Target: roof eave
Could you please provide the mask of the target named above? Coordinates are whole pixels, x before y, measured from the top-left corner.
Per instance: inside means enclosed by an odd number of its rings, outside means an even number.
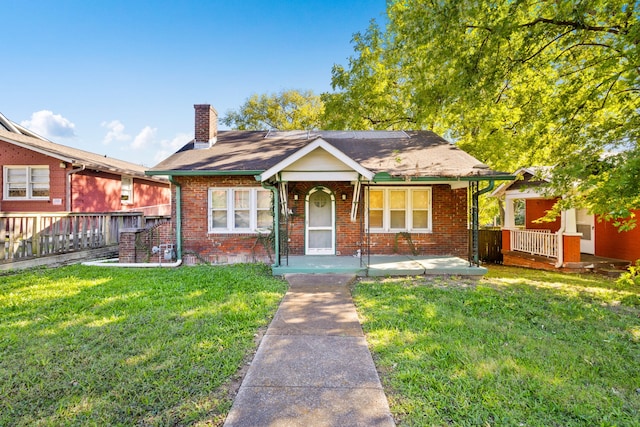
[[[512,175],[488,175],[466,176],[408,176],[410,175],[402,176],[393,176],[386,172],[379,172],[381,173],[376,173],[372,180],[374,182],[422,182],[445,181],[493,181],[504,180],[508,181],[516,178]]]
[[[151,176],[156,176],[160,175],[169,176],[257,176],[264,172],[263,170],[232,170],[228,171],[210,170],[147,170],[144,174]]]

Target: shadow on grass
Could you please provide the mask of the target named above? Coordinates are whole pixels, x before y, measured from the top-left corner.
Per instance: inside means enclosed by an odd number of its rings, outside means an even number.
[[[194,267],[171,270],[162,269],[128,270],[75,266],[4,277],[0,291],[0,425],[122,424],[171,425],[207,422],[215,424],[221,422],[231,403],[223,385],[231,379],[255,345],[253,336],[259,328],[267,325],[286,289],[286,285],[270,276],[268,269],[255,266]]]
[[[612,310],[587,294],[565,289],[580,286],[584,288],[609,289],[607,284],[598,284],[586,279],[569,276],[565,284],[560,276],[529,284],[528,273],[511,270],[506,276],[495,272],[475,286],[461,287],[456,281],[422,282],[411,281],[399,282],[362,281],[354,291],[354,299],[390,401],[392,412],[401,425],[606,425],[637,425],[637,414],[640,410],[640,368],[636,362],[640,351],[640,330],[637,310],[631,306],[630,311]],[[538,285],[553,283],[552,288]]]

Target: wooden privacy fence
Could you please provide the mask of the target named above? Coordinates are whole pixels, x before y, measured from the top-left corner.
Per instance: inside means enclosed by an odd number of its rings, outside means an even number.
[[[502,247],[502,231],[498,229],[478,229],[478,251],[479,259],[483,262],[502,264],[503,260],[503,256],[501,251]]]
[[[119,243],[120,230],[124,228],[138,228],[143,226],[144,217],[141,212],[116,212],[114,213],[0,213],[0,262],[22,259],[89,249],[95,249]]]

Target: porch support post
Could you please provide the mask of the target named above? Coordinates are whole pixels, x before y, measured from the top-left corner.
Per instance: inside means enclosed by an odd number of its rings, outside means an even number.
[[[472,196],[472,255],[473,264],[479,267],[479,244],[478,240],[479,218],[479,196],[493,190],[495,184],[495,180],[490,180],[487,186],[480,190],[479,187],[479,181],[470,181],[470,187],[473,191]]]
[[[577,229],[576,212],[575,208],[571,208],[566,211],[565,216],[565,232],[569,234],[575,234],[577,233]]]
[[[505,251],[510,251],[511,249],[511,244],[510,240],[511,234],[511,230],[507,229],[503,229],[501,230],[502,234],[502,241],[501,239],[502,245],[502,250]]]
[[[515,229],[515,222],[514,203],[514,199],[507,195],[505,198],[505,203],[504,210],[505,208],[504,228],[509,229]]]
[[[273,191],[273,208],[274,222],[273,226],[274,238],[274,252],[275,258],[274,262],[273,267],[280,267],[280,251],[279,246],[280,240],[279,231],[280,225],[279,220],[280,208],[280,204],[279,185],[270,185],[265,182],[261,182],[262,187],[269,190]]]
[[[174,176],[170,175],[169,179],[171,183],[175,188],[175,197],[176,201],[175,205],[176,209],[175,219],[176,241],[176,254],[177,260],[182,261],[182,221],[181,184],[174,180]]]

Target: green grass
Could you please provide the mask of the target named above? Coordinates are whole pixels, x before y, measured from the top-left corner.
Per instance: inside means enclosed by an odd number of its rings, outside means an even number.
[[[226,392],[229,382],[255,346],[255,333],[267,325],[286,289],[286,284],[271,277],[267,267],[245,265],[226,267],[194,267],[175,269],[124,269],[75,266],[34,271],[0,277],[0,425],[218,425],[231,407],[231,400]]]
[[[452,425],[466,426],[639,426],[640,420],[640,286],[619,286],[612,280],[593,275],[580,276],[505,267],[490,267],[487,277],[475,284],[457,280],[362,280],[354,290],[354,298],[394,416],[400,426]]]

